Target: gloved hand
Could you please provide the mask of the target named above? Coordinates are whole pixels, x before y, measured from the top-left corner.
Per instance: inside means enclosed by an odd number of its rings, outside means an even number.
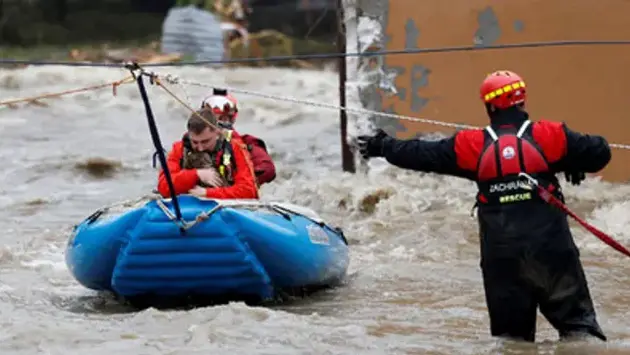
[[[565,175],[566,181],[574,185],[580,185],[580,184],[585,178],[586,177],[584,172],[565,172]]]
[[[365,160],[369,159],[371,157],[382,157],[383,155],[384,141],[389,137],[386,132],[381,129],[378,129],[375,135],[372,136],[364,135],[357,137],[357,143],[360,153]]]

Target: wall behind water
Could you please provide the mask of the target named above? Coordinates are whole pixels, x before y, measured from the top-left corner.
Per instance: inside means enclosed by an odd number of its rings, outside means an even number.
[[[479,85],[487,73],[499,69],[508,69],[521,73],[528,86],[528,109],[533,119],[543,118],[564,121],[574,130],[605,136],[612,143],[630,144],[629,113],[630,92],[627,87],[630,80],[630,45],[610,46],[574,46],[492,50],[427,54],[390,55],[385,58],[385,70],[398,72],[395,83],[398,93],[392,96],[381,95],[380,107],[382,111],[455,123],[463,123],[481,126],[488,122],[478,94]],[[608,0],[595,3],[591,0],[572,0],[569,7],[566,0],[532,0],[512,1],[490,0],[391,0],[382,2],[384,10],[383,25],[386,50],[453,46],[490,45],[542,41],[583,40],[630,40],[630,27],[627,20],[630,12],[630,1]],[[453,133],[453,129],[420,123],[382,119],[380,123],[401,138],[411,138],[422,132],[434,132]],[[630,151],[614,149],[612,162],[603,172],[604,179],[612,181],[630,181]]]

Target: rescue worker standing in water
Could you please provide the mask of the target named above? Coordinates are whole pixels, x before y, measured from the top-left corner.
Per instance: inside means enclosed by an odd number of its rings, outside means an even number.
[[[187,131],[183,136],[181,140],[174,143],[167,157],[167,164],[172,180],[176,194],[190,194],[200,197],[223,199],[259,199],[252,164],[243,142],[236,138],[224,135],[219,127],[215,114],[210,109],[203,109],[191,115],[187,124]],[[185,157],[188,151],[203,152],[209,154],[214,166],[210,168],[198,169],[182,169]],[[159,173],[157,190],[164,197],[170,197],[170,190],[162,168]],[[208,188],[198,186],[202,182],[212,186]],[[227,186],[223,186],[223,180],[227,181]]]
[[[383,157],[391,164],[407,169],[455,176],[475,181],[478,188],[477,200],[480,241],[481,267],[492,336],[535,342],[537,307],[558,332],[561,339],[590,336],[606,341],[606,337],[598,324],[595,311],[581,263],[578,249],[573,240],[566,215],[540,198],[536,190],[519,179],[519,173],[526,172],[557,197],[564,201],[556,173],[564,172],[568,182],[578,185],[585,177],[585,173],[595,173],[604,168],[612,158],[608,142],[601,136],[581,134],[571,130],[564,123],[548,121],[531,122],[524,106],[526,99],[526,87],[522,77],[510,71],[497,71],[487,76],[481,85],[480,93],[490,119],[490,125],[484,129],[461,130],[451,137],[436,141],[398,140],[380,130],[373,136],[358,137],[360,151],[364,158]]]

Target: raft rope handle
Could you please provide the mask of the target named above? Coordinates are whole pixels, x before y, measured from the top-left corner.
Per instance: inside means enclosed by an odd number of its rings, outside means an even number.
[[[567,214],[591,233],[603,242],[626,256],[630,257],[630,251],[613,238],[582,219],[572,211],[561,201],[545,188],[539,185],[538,181],[526,173],[519,173],[519,177],[525,178],[530,185],[536,188],[541,198],[546,202],[553,206],[558,208]]]
[[[161,77],[167,82],[174,84],[184,84],[206,88],[221,88],[238,93],[247,95],[300,104],[316,107],[338,110],[343,110],[352,113],[370,115],[423,123],[462,129],[466,129],[483,128],[477,126],[453,123],[442,121],[383,112],[373,110],[343,106],[314,101],[298,99],[286,96],[275,95],[254,91],[235,88],[223,85],[215,85],[188,80],[176,76],[172,74],[167,74],[159,77]],[[630,144],[618,144],[614,143],[608,145],[612,148],[630,150]],[[158,76],[158,74],[152,74]]]
[[[183,230],[187,230],[199,223],[206,220],[213,214],[220,209],[226,207],[219,202],[216,206],[209,210],[198,214],[193,221],[185,221],[183,220],[179,221],[180,226]],[[177,223],[178,222],[177,218],[170,210],[163,201],[162,199],[156,199],[156,204],[164,213],[170,220]],[[259,206],[264,207],[262,204]]]
[[[121,207],[134,207],[139,203],[145,200],[157,200],[163,198],[158,193],[154,191],[153,193],[142,196],[135,198],[113,203],[102,208],[106,212],[110,211],[109,210]]]
[[[19,103],[26,102],[33,103],[46,98],[50,98],[88,91],[95,90],[103,88],[110,86],[112,87],[113,95],[117,97],[117,90],[118,86],[129,83],[133,82],[135,80],[131,75],[127,77],[120,80],[115,81],[102,84],[92,85],[91,86],[54,93],[49,93],[36,96],[23,98],[0,101],[0,106],[12,106]]]
[[[225,205],[220,202],[215,206],[209,210],[198,214],[193,221],[188,221],[180,220],[181,228],[188,230],[197,224],[206,220],[213,214],[222,208],[231,207],[253,207],[269,209],[284,216],[288,213],[302,217],[322,227],[326,227],[336,233],[336,229],[329,226],[323,221],[306,215],[275,203],[267,203],[255,201],[250,202],[238,203],[232,203]],[[157,205],[170,220],[174,222],[178,222],[177,216],[173,214],[171,210],[165,205],[164,200],[157,196],[153,196],[152,199],[155,200]]]

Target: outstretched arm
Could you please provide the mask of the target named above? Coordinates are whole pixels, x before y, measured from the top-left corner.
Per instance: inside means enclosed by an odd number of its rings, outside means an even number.
[[[580,171],[590,173],[595,173],[605,168],[611,159],[611,150],[607,141],[603,136],[583,134],[570,130],[566,125],[562,125],[565,131],[567,148],[567,153],[565,158],[566,170],[571,171]]]
[[[426,141],[417,139],[407,140],[400,140],[390,137],[384,141],[383,152],[384,158],[390,163],[399,167],[418,171],[439,173],[440,174],[453,174],[458,172],[457,161],[454,148],[454,137],[447,138],[435,141]]]
[[[376,135],[371,137],[365,136],[359,137],[359,144],[362,155],[366,158],[373,157],[383,157],[390,163],[401,168],[419,171],[450,175],[468,178],[470,173],[459,166],[456,151],[456,135],[446,138],[434,141],[421,140],[417,139],[405,140],[401,140],[388,136],[384,131],[380,130]]]
[[[565,172],[567,180],[575,184],[579,184],[585,177],[585,173],[594,173],[599,171],[605,167],[611,160],[611,150],[605,138],[601,136],[583,134],[570,130],[565,123],[542,120],[534,124],[532,128],[532,134],[537,143],[542,147],[547,159],[555,172]]]

